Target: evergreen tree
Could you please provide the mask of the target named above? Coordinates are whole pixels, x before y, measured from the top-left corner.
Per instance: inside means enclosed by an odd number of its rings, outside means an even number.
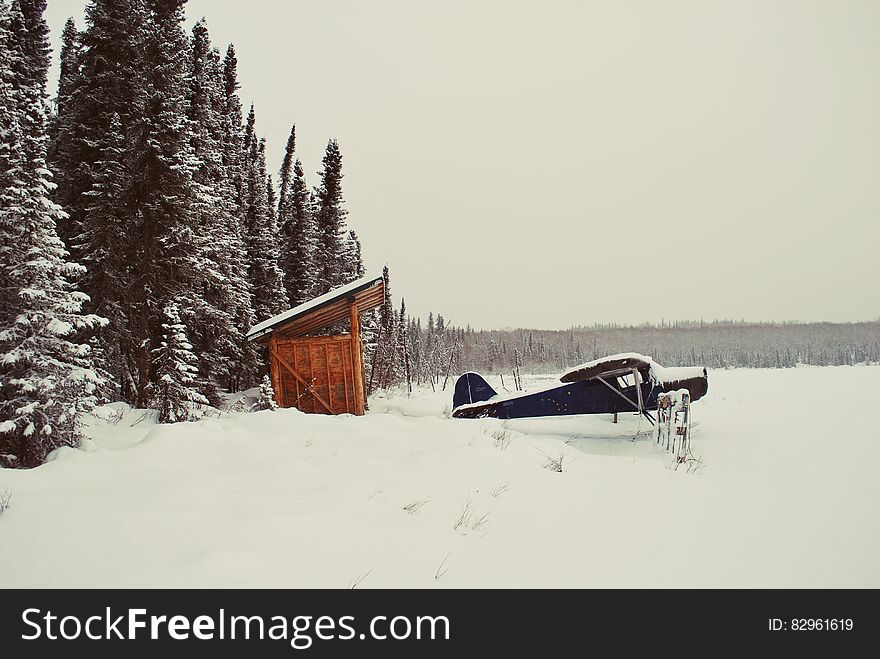
[[[291,307],[298,305],[312,298],[315,249],[315,233],[310,203],[310,197],[301,162],[295,158],[295,127],[289,138],[280,177],[281,184],[280,189],[278,222],[281,242],[280,259],[280,266],[284,273],[284,281]]]
[[[57,100],[57,114],[65,114],[67,110],[67,105],[71,100],[72,95],[79,78],[80,46],[80,36],[73,18],[69,18],[66,22],[62,34],[62,44],[60,52],[60,73]]]
[[[49,29],[43,15],[46,8],[46,0],[13,0],[9,9],[7,29],[12,39],[11,50],[12,83],[17,93],[22,140],[21,145],[29,165],[36,166],[38,162],[45,162],[47,143],[47,98],[46,87],[50,48],[48,39]]]
[[[227,99],[219,53],[211,47],[210,37],[203,19],[193,27],[192,54],[189,76],[189,116],[195,169],[193,175],[193,221],[196,228],[194,247],[204,267],[198,278],[196,293],[201,297],[200,312],[195,316],[191,335],[199,355],[203,392],[213,404],[220,404],[217,383],[233,387],[246,358],[244,333],[250,326],[250,289],[246,279],[244,245],[239,226],[237,195],[224,156],[227,133]]]
[[[345,261],[348,271],[347,278],[351,281],[361,278],[365,275],[365,269],[363,261],[361,243],[355,231],[351,230],[348,234],[346,243],[347,251]]]
[[[240,99],[238,95],[239,84],[237,76],[237,59],[234,46],[230,43],[223,61],[223,85],[225,101],[224,116],[224,136],[223,155],[224,165],[236,195],[236,201],[238,208],[238,217],[243,228],[244,209],[243,188],[243,160],[245,152],[242,140],[242,108]]]
[[[187,336],[186,327],[181,321],[177,304],[170,301],[164,308],[160,343],[152,352],[157,375],[157,381],[152,402],[153,407],[157,410],[160,423],[171,423],[199,419],[202,414],[198,405],[204,405],[209,402],[198,390],[196,381],[198,373],[197,360]]]
[[[132,299],[133,334],[137,344],[137,377],[138,406],[145,406],[151,379],[150,346],[158,344],[160,310],[168,300],[176,299],[183,322],[191,323],[205,312],[199,278],[208,266],[196,247],[193,205],[195,160],[191,147],[191,128],[187,116],[187,66],[188,40],[181,27],[186,0],[148,0],[152,18],[145,49],[146,73],[142,92],[146,99],[143,113],[134,128],[135,144],[132,191],[132,203],[137,217],[141,220],[139,242],[141,248],[136,268]]]
[[[261,382],[259,399],[251,406],[251,411],[277,410],[278,406],[275,400],[274,390],[270,378],[265,374]]]
[[[343,206],[342,185],[342,157],[337,141],[332,139],[328,142],[323,160],[323,169],[320,173],[320,184],[315,192],[316,202],[316,229],[317,233],[315,265],[315,295],[323,294],[350,281],[352,269],[348,261],[350,253],[345,244],[347,212]]]
[[[399,313],[397,315],[397,323],[395,333],[394,356],[392,362],[393,366],[392,371],[392,381],[398,381],[405,378],[407,385],[411,386],[411,377],[408,346],[408,335],[407,326],[408,318],[406,312],[405,299],[401,298],[401,305]]]
[[[285,149],[285,154],[279,174],[279,187],[278,212],[279,226],[282,226],[287,215],[287,207],[290,202],[290,194],[294,176],[294,164],[296,145],[296,129],[294,124],[291,129]]]
[[[111,320],[99,337],[101,349],[122,387],[123,396],[130,402],[137,402],[137,353],[149,363],[132,328],[136,321],[132,305],[135,294],[135,265],[141,258],[141,233],[137,230],[142,220],[132,202],[135,181],[132,173],[133,125],[143,114],[144,47],[147,33],[147,12],[143,0],[91,0],[86,7],[86,30],[78,35],[71,20],[65,29],[57,116],[54,123],[51,166],[59,183],[54,198],[68,212],[68,218],[59,221],[58,230],[74,257],[87,265],[89,274],[80,283],[91,299],[86,308]],[[139,325],[146,326],[148,321],[141,317]]]
[[[123,248],[129,238],[122,204],[129,178],[125,164],[125,145],[120,117],[115,114],[101,143],[102,154],[94,161],[95,170],[91,189],[83,193],[81,210],[89,222],[81,227],[81,234],[70,239],[87,269],[80,283],[91,296],[90,308],[111,322],[101,335],[102,350],[112,363],[122,364],[125,358],[122,346],[126,345],[127,302],[128,286],[132,280],[131,265],[127,257],[128,251]]]
[[[280,256],[277,223],[274,209],[270,203],[270,190],[265,157],[265,142],[258,139],[255,133],[255,114],[252,106],[249,116],[245,136],[245,143],[250,150],[245,159],[245,182],[244,186],[246,214],[245,219],[249,279],[253,287],[253,308],[257,323],[290,308],[283,282],[283,273],[278,265]]]
[[[56,99],[56,114],[50,126],[50,137],[47,161],[58,171],[56,149],[61,139],[68,140],[70,135],[66,132],[63,138],[58,137],[62,127],[59,123],[58,117],[63,116],[69,119],[69,107],[75,87],[79,79],[80,39],[74,20],[70,18],[66,22],[62,35],[62,44],[60,54],[60,74]],[[56,183],[60,184],[62,178],[59,171],[56,175]],[[70,169],[70,163],[66,163],[64,169]],[[70,125],[63,126],[69,130]]]
[[[47,198],[50,189],[45,162],[47,137],[44,101],[48,46],[44,16],[45,2],[13,2],[11,7],[0,1],[0,190],[0,396],[0,467],[34,467],[42,463],[49,452],[61,446],[78,445],[77,415],[95,404],[95,393],[103,381],[93,368],[89,345],[79,342],[77,334],[100,326],[105,320],[81,311],[87,296],[74,290],[70,282],[83,271],[82,266],[71,263],[56,230],[56,223],[64,212]]]
[[[371,328],[376,340],[366,343],[366,360],[369,364],[368,393],[372,393],[375,387],[386,387],[392,370],[393,349],[396,340],[395,311],[392,304],[389,269],[387,263],[383,268],[384,292],[384,299],[379,311],[375,329]]]
[[[230,248],[227,252],[227,262],[240,283],[236,293],[238,300],[235,305],[236,325],[245,331],[256,323],[253,305],[253,285],[248,277],[249,267],[249,255],[246,242],[246,208],[244,194],[244,156],[242,128],[242,105],[238,95],[237,60],[234,46],[230,44],[222,64],[222,85],[225,99],[224,112],[223,165],[225,169],[229,196],[232,201],[233,211],[227,232],[230,237]],[[232,391],[249,386],[260,369],[260,356],[256,347],[242,335],[240,349],[241,359],[238,369],[228,375],[228,386]]]
[[[84,194],[93,189],[95,180],[99,177],[109,151],[104,139],[116,140],[116,135],[110,131],[113,121],[118,117],[127,149],[132,120],[142,112],[139,91],[144,72],[143,48],[146,31],[147,13],[143,0],[91,0],[86,7],[86,30],[75,38],[72,23],[65,31],[65,40],[62,52],[62,76],[59,82],[58,111],[53,132],[52,159],[50,163],[57,176],[58,186],[54,199],[69,213],[69,219],[60,226],[60,232],[77,258],[82,256],[71,240],[92,224],[84,208],[94,200],[83,198]],[[116,245],[117,251],[124,251],[124,245]],[[125,254],[130,261],[134,256]]]

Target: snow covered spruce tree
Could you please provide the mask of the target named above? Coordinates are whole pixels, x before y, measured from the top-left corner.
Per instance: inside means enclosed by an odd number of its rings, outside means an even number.
[[[135,321],[132,300],[135,283],[134,265],[140,257],[139,218],[131,205],[135,181],[132,165],[133,126],[143,114],[144,48],[148,31],[148,15],[144,0],[91,0],[86,7],[86,30],[76,34],[70,21],[65,29],[56,117],[53,124],[50,167],[55,171],[58,185],[54,198],[67,212],[70,218],[59,224],[59,231],[73,255],[89,269],[81,284],[91,299],[86,308],[111,320],[98,337],[107,365],[120,384],[123,397],[131,402],[137,401],[137,341],[132,330]]]
[[[199,241],[193,176],[198,164],[191,145],[192,130],[188,116],[188,66],[189,42],[182,28],[185,0],[148,0],[151,16],[145,49],[145,74],[143,82],[144,110],[133,126],[134,146],[130,205],[134,213],[140,220],[137,242],[140,249],[136,259],[131,298],[131,330],[136,343],[137,406],[148,406],[150,385],[155,373],[151,366],[150,349],[159,343],[161,311],[172,299],[178,307],[181,319],[188,325],[195,326],[209,313],[209,304],[203,294],[203,278],[212,266]]]
[[[283,273],[279,266],[279,246],[277,220],[274,204],[270,200],[270,181],[266,170],[265,141],[257,137],[255,130],[255,112],[251,106],[246,129],[243,192],[246,212],[245,219],[245,240],[248,256],[248,271],[253,290],[253,308],[257,322],[261,321],[290,308],[283,282]]]
[[[281,245],[281,256],[280,265],[284,273],[284,281],[291,306],[296,306],[310,299],[313,283],[316,242],[313,214],[310,196],[300,160],[295,158],[296,135],[294,126],[290,134],[280,174],[279,209],[278,217]]]
[[[56,115],[49,124],[49,144],[47,154],[47,161],[56,173],[56,186],[61,177],[59,171],[56,150],[59,144],[58,134],[61,127],[57,119],[58,116],[69,117],[69,104],[71,100],[74,87],[79,77],[80,45],[80,36],[73,18],[68,18],[62,33],[62,43],[60,53],[60,74],[56,99]]]
[[[58,93],[58,113],[54,122],[50,164],[57,175],[59,185],[54,199],[69,213],[70,219],[63,223],[61,233],[79,259],[80,253],[73,238],[81,233],[83,227],[97,225],[87,215],[85,207],[91,202],[81,196],[92,189],[96,178],[100,174],[108,156],[105,137],[112,141],[117,138],[109,131],[116,117],[120,123],[123,134],[127,139],[132,118],[140,113],[138,90],[143,74],[142,53],[146,31],[147,13],[143,0],[91,0],[86,7],[86,30],[76,35],[66,28],[61,58],[62,67]]]
[[[177,304],[170,301],[163,310],[162,337],[158,347],[152,351],[157,377],[154,394],[151,401],[153,408],[157,410],[160,423],[172,423],[198,419],[203,415],[198,405],[208,404],[208,400],[199,392],[197,384],[198,370],[197,366],[198,360],[187,337],[186,327],[181,321]]]
[[[319,295],[356,279],[357,265],[351,262],[354,249],[349,245],[350,237],[347,232],[346,221],[347,212],[344,206],[342,191],[342,155],[336,140],[332,139],[327,144],[320,174],[320,185],[315,189],[316,215],[315,289],[312,294]]]
[[[242,279],[244,287],[243,299],[236,303],[238,327],[246,329],[254,325],[256,321],[253,306],[253,284],[248,276],[249,262],[246,239],[245,219],[247,210],[244,197],[244,146],[242,130],[242,107],[238,92],[237,59],[234,46],[230,43],[222,63],[222,81],[224,104],[223,112],[224,132],[222,143],[222,160],[227,180],[226,184],[233,201],[233,214],[229,230],[234,247],[225,257],[229,265]],[[240,349],[241,361],[237,370],[229,374],[228,388],[232,391],[251,385],[260,369],[261,360],[255,345],[242,336]]]
[[[383,302],[378,311],[378,318],[372,319],[374,325],[370,328],[376,339],[366,343],[365,360],[369,365],[367,386],[368,394],[378,388],[386,386],[386,375],[389,371],[393,351],[395,327],[394,321],[395,313],[392,302],[389,269],[387,265],[383,266],[384,296]]]
[[[10,5],[0,0],[0,465],[8,467],[35,467],[42,463],[50,451],[62,446],[75,446],[80,442],[75,417],[95,403],[95,392],[102,383],[92,364],[88,343],[80,343],[78,333],[96,328],[107,321],[81,311],[87,296],[74,290],[70,282],[84,271],[82,266],[67,261],[68,256],[55,225],[64,215],[62,209],[47,198],[51,186],[45,164],[47,137],[45,90],[49,54],[44,0],[15,1]]]
[[[200,277],[197,291],[204,299],[203,312],[196,317],[192,330],[192,338],[200,358],[200,368],[204,391],[213,404],[220,404],[215,382],[228,387],[236,386],[243,363],[247,361],[244,332],[252,323],[250,286],[246,277],[246,253],[242,234],[236,190],[224,157],[225,143],[228,138],[227,99],[224,87],[224,73],[218,50],[211,47],[210,37],[203,19],[193,27],[192,48],[189,76],[189,113],[194,161],[192,219],[196,228],[194,246],[206,267]]]
[[[275,400],[274,390],[269,376],[265,374],[260,386],[260,394],[258,399],[251,407],[252,412],[277,409],[278,405]]]

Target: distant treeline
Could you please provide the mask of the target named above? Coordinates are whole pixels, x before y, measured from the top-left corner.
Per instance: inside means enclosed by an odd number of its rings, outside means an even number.
[[[636,352],[653,357],[658,363],[668,366],[704,365],[713,368],[741,367],[756,368],[785,368],[803,364],[822,366],[880,362],[880,321],[853,323],[749,323],[741,321],[677,322],[671,324],[630,326],[603,325],[581,326],[561,331],[520,329],[487,331],[444,326],[442,317],[431,317],[425,330],[419,320],[409,320],[407,348],[413,382],[424,382],[471,370],[486,373],[512,373],[515,368],[532,373],[555,373],[584,362],[615,353]]]
[[[737,367],[768,368],[794,367],[799,363],[815,365],[847,365],[880,361],[880,322],[848,323],[751,323],[718,321],[629,327],[609,326],[578,327],[565,331],[547,331],[525,330],[477,332],[465,330],[461,334],[460,360],[462,367],[489,370],[510,369],[519,356],[521,368],[531,371],[558,370],[607,355],[623,352],[636,352],[651,356],[659,363],[670,366],[704,365],[713,368]]]

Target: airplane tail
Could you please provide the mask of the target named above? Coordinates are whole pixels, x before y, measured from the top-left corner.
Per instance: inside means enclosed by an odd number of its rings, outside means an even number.
[[[481,375],[473,372],[469,372],[460,376],[456,382],[454,391],[453,402],[453,409],[466,404],[481,402],[488,400],[498,394],[485,380]]]

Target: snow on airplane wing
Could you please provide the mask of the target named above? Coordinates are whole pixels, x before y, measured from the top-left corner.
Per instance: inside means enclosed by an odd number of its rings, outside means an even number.
[[[560,377],[561,382],[568,383],[591,379],[611,372],[628,371],[634,368],[639,370],[656,366],[652,358],[636,353],[621,353],[584,363],[569,370]]]

